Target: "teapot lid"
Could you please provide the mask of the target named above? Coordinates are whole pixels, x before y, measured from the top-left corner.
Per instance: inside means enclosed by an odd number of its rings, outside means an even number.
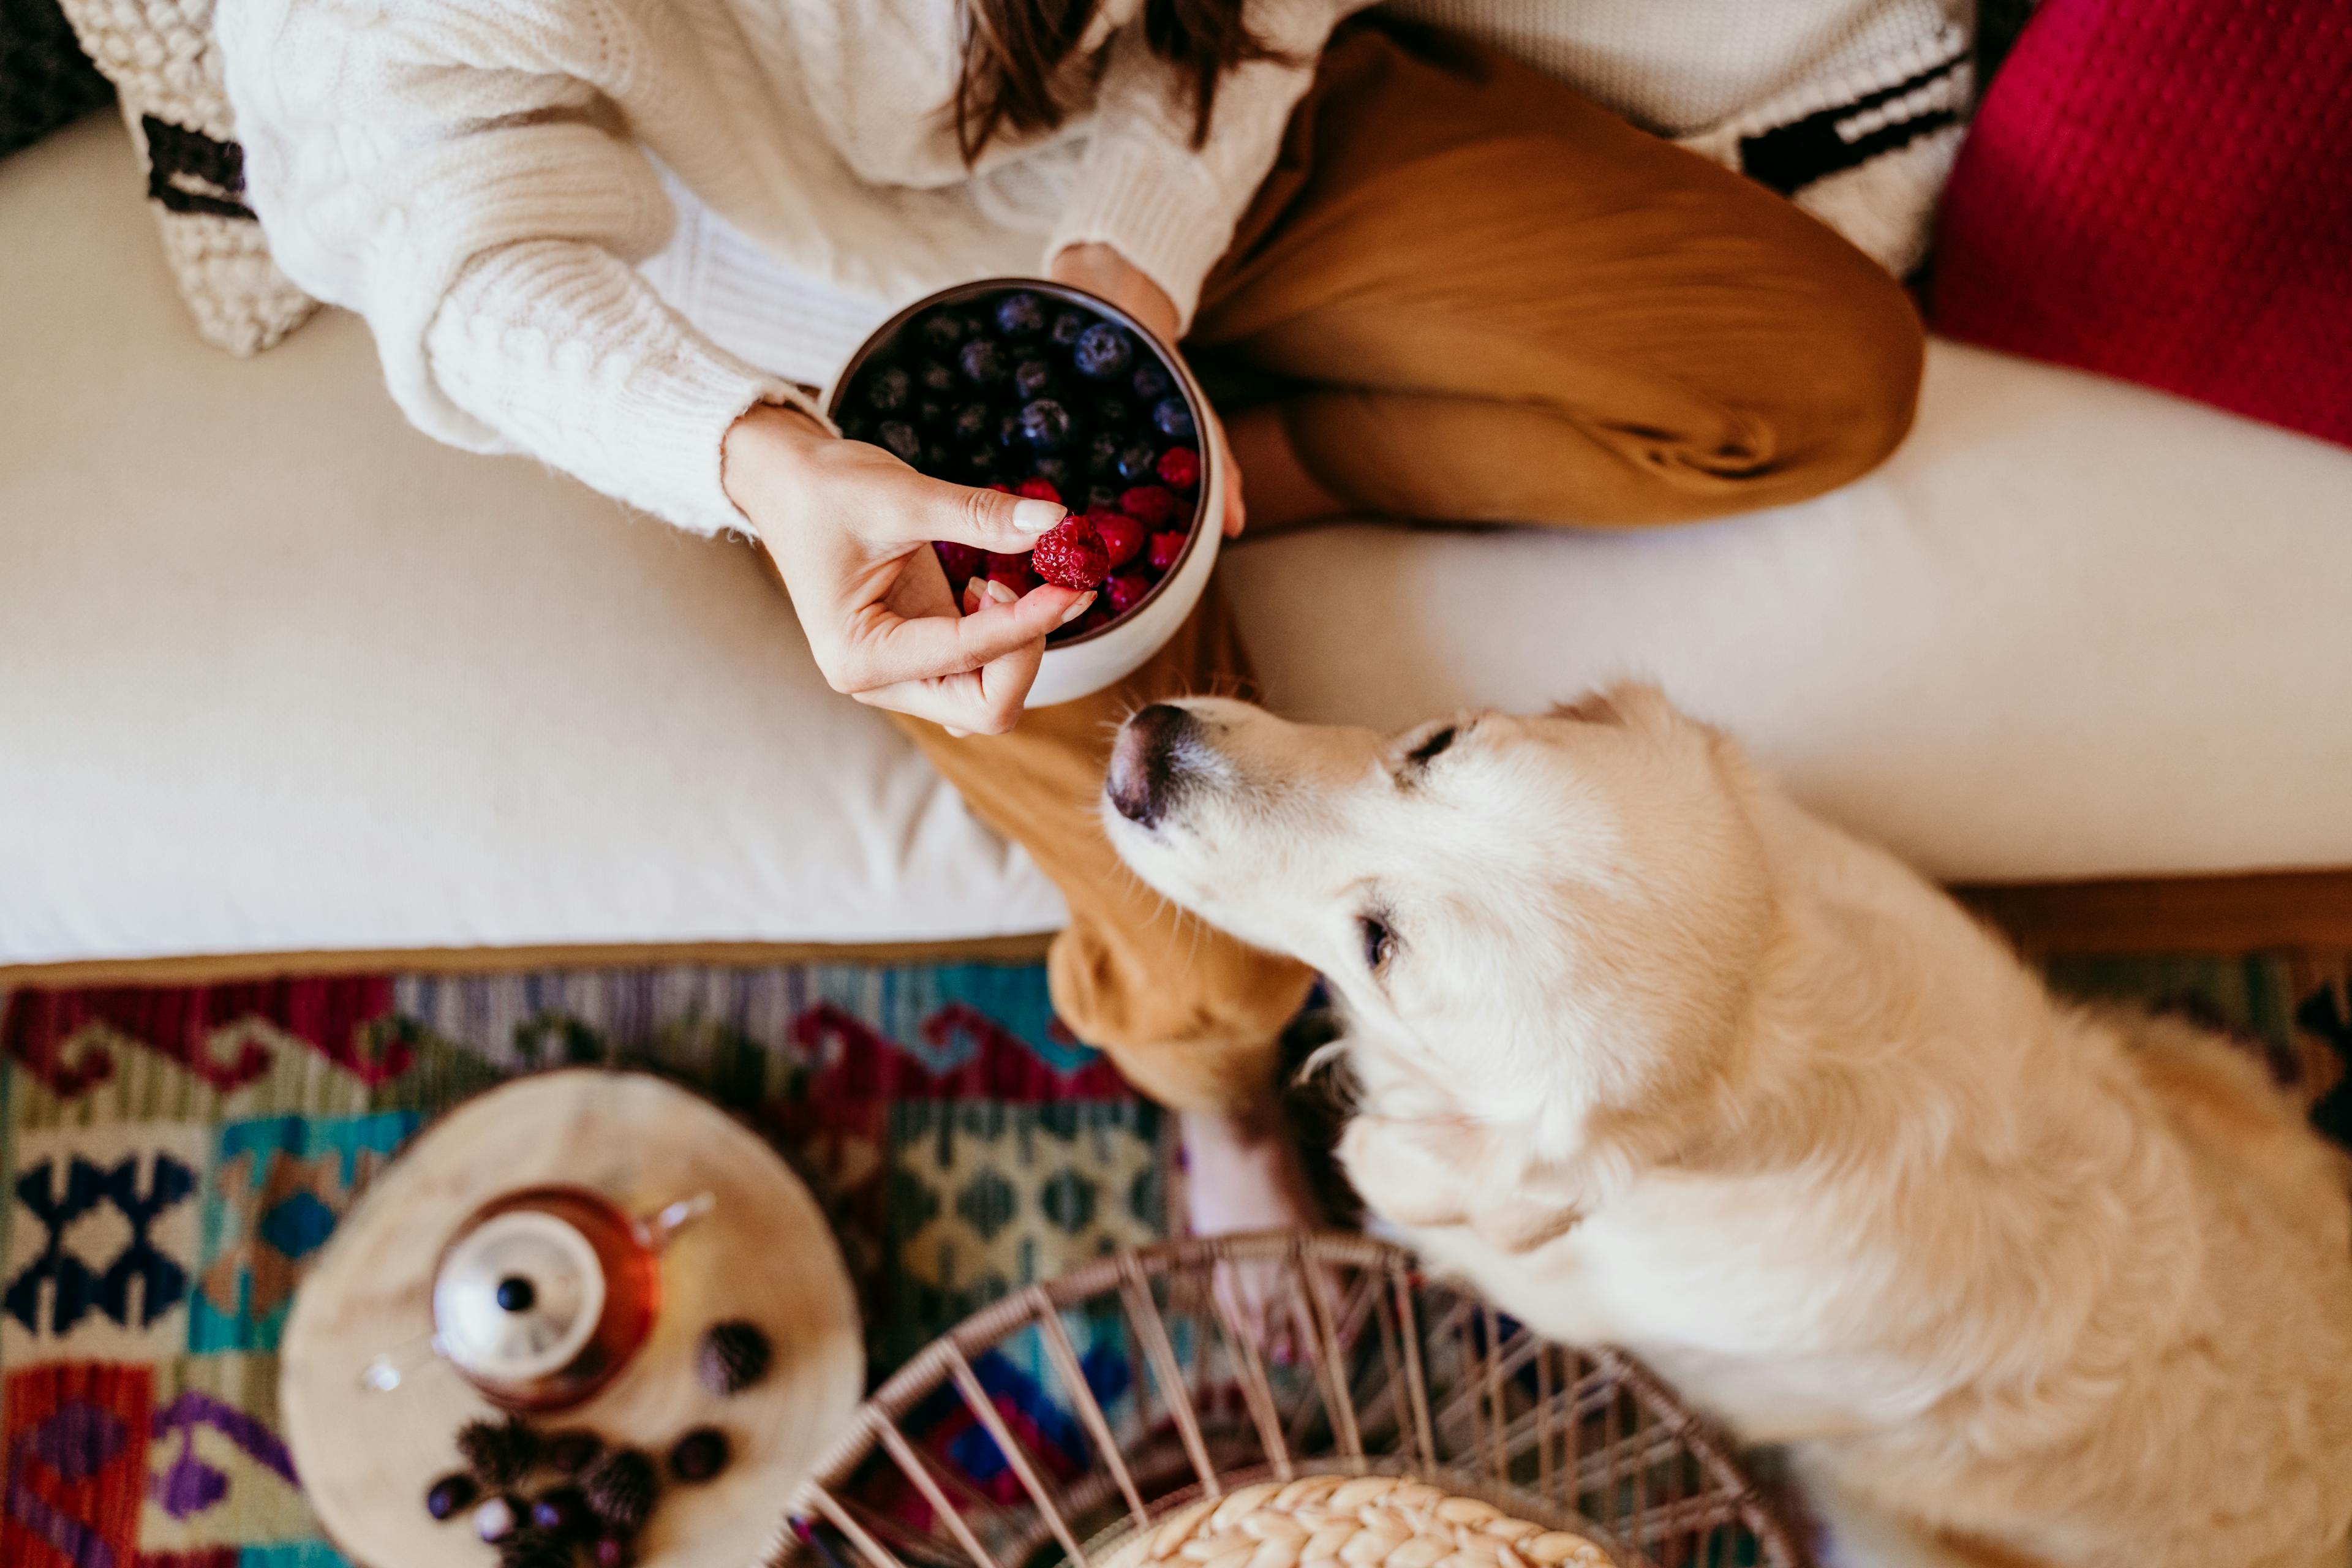
[[[591,1242],[579,1229],[554,1215],[530,1208],[495,1214],[456,1240],[442,1261],[432,1289],[436,1336],[445,1355],[470,1376],[495,1383],[520,1383],[553,1374],[572,1363],[596,1332],[605,1300],[606,1280]]]

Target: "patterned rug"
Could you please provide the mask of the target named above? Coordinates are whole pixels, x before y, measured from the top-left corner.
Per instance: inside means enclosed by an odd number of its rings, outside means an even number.
[[[604,1062],[654,1070],[695,1086],[771,1135],[815,1186],[832,1215],[863,1300],[877,1377],[974,1306],[1102,1252],[1164,1234],[1171,1152],[1163,1119],[1053,1019],[1040,967],[954,965],[609,968],[482,977],[401,974],[157,988],[27,989],[0,995],[0,1356],[1,1563],[8,1568],[331,1568],[342,1561],[320,1537],[278,1429],[275,1354],[294,1289],[358,1191],[435,1114],[488,1083],[541,1067]],[[2053,971],[2063,989],[2179,1005],[2232,1027],[2286,1070],[2303,1037],[2352,1049],[2351,953],[2231,960],[2121,959],[2067,963]],[[1011,1369],[985,1368],[993,1394],[1041,1441],[1070,1421]],[[2346,1094],[2322,1110],[2343,1131]]]

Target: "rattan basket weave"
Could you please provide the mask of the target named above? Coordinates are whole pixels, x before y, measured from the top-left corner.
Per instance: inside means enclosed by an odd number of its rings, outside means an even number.
[[[772,1568],[1101,1568],[1118,1541],[1188,1505],[1256,1482],[1328,1473],[1412,1476],[1546,1526],[1585,1532],[1627,1568],[1806,1568],[1809,1559],[1723,1445],[1638,1363],[1616,1351],[1549,1345],[1467,1292],[1421,1279],[1408,1253],[1357,1235],[1275,1235],[1178,1242],[1107,1258],[990,1305],[918,1354],[879,1390],[793,1498]],[[1240,1329],[1216,1279],[1228,1260],[1272,1285],[1275,1355]]]

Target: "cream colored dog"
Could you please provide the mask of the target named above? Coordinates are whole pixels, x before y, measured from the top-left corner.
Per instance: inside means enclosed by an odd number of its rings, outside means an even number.
[[[1287,724],[1247,705],[1209,699],[1145,709],[1122,729],[1105,788],[1105,822],[1124,859],[1154,888],[1219,926],[1320,968],[1343,999],[1360,1104],[1341,1153],[1364,1197],[1425,1254],[1549,1336],[1630,1347],[1750,1442],[1791,1444],[1843,1562],[2188,1568],[2344,1568],[2352,1550],[2352,1176],[2257,1065],[2222,1041],[2179,1022],[2060,1005],[2000,942],[1898,861],[1810,816],[1751,772],[1734,744],[1636,686],[1535,719],[1486,713],[1393,736]]]

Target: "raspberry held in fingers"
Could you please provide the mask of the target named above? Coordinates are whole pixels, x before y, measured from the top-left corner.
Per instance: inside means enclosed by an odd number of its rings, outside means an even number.
[[[1069,518],[1041,537],[1030,558],[1034,570],[1047,582],[1072,588],[1087,589],[1097,586],[1109,573],[1111,562],[1092,521],[1083,516]]]

